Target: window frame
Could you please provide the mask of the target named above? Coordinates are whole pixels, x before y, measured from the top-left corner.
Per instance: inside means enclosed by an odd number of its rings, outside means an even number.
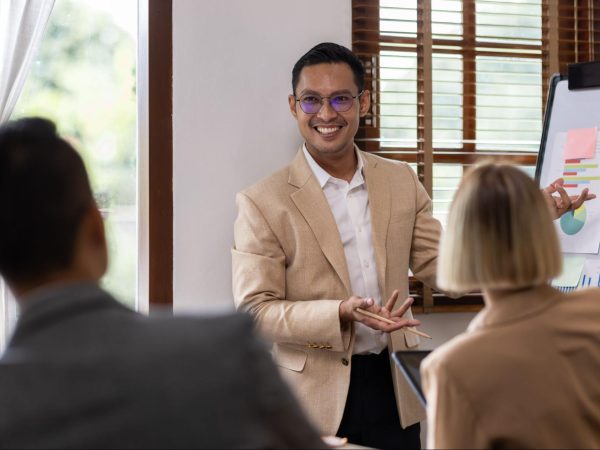
[[[142,313],[173,306],[173,209],[172,186],[172,0],[138,0],[138,45],[137,68],[138,120],[137,134],[138,232],[138,259],[136,307]],[[0,283],[0,306],[2,320],[0,324],[0,349],[4,348],[7,342],[15,306],[13,297],[5,283]]]
[[[140,119],[139,132],[140,151],[139,164],[139,238],[138,299],[141,312],[150,312],[155,309],[173,308],[173,177],[172,69],[172,0],[140,0],[140,46],[139,57],[138,86],[148,91],[144,102],[139,102],[139,115]]]

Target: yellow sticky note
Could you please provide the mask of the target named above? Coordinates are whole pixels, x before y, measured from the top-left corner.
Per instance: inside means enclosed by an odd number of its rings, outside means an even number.
[[[580,128],[568,130],[564,153],[564,160],[575,159],[590,159],[595,157],[596,150],[597,128]]]

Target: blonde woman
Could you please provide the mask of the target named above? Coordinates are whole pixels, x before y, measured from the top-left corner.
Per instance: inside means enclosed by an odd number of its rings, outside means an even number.
[[[600,289],[590,289],[564,294],[552,288],[548,281],[560,273],[562,259],[549,208],[541,192],[528,176],[513,166],[488,164],[476,168],[465,177],[456,195],[450,212],[448,229],[441,243],[437,283],[444,289],[463,292],[482,289],[486,306],[475,318],[466,332],[437,349],[424,362],[422,368],[424,387],[428,402],[428,448],[569,448],[600,447]]]

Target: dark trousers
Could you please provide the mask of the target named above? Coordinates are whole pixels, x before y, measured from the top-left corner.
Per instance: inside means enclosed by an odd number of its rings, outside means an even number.
[[[338,437],[347,437],[350,443],[381,449],[420,449],[420,424],[418,423],[403,429],[401,427],[394,393],[389,354],[387,349],[378,355],[353,355],[352,360],[349,391],[342,420],[337,433]]]

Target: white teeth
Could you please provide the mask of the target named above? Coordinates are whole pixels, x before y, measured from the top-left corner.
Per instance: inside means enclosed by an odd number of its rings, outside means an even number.
[[[340,128],[338,127],[317,127],[317,131],[322,134],[330,134],[335,132]]]

